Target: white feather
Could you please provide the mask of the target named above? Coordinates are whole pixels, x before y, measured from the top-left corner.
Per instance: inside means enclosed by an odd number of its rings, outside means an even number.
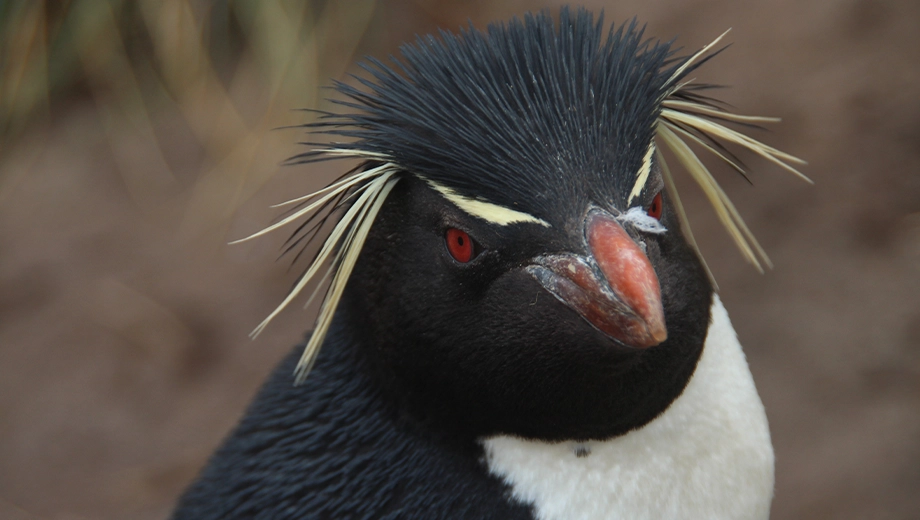
[[[630,224],[641,231],[653,234],[663,234],[668,230],[659,220],[652,217],[641,207],[636,206],[631,208],[626,212],[620,214],[615,219],[622,224]]]
[[[534,506],[538,518],[542,520],[580,519],[765,520],[769,515],[774,483],[774,458],[766,416],[742,350],[724,307],[716,295],[711,311],[712,318],[703,353],[693,376],[682,394],[660,416],[644,427],[608,441],[576,444],[571,442],[547,443],[500,436],[483,440],[489,470],[510,485],[514,498]],[[588,456],[576,456],[575,447],[589,450]]]

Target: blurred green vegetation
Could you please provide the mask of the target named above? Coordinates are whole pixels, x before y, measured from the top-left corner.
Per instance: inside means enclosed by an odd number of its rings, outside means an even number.
[[[164,136],[156,127],[157,113],[178,113],[204,155],[203,170],[191,176],[198,185],[192,189],[192,199],[212,198],[210,207],[220,207],[224,216],[268,178],[289,150],[273,150],[263,137],[271,129],[304,121],[306,116],[292,117],[291,109],[320,107],[324,94],[321,87],[344,74],[371,23],[376,6],[373,0],[326,1],[266,0],[80,0],[62,1],[8,0],[0,3],[0,157],[5,156],[30,129],[51,121],[75,103],[91,103],[111,140],[130,134],[156,144]],[[144,201],[169,188],[173,175],[166,160],[158,161],[160,172],[133,173],[131,161],[113,141],[113,153],[134,201]],[[228,192],[236,202],[227,201]]]
[[[360,1],[212,0],[75,0],[58,2],[15,0],[0,3],[0,132],[5,139],[18,134],[32,121],[48,114],[52,106],[81,93],[110,94],[103,102],[135,114],[152,107],[164,92],[179,106],[204,93],[213,98],[224,97],[248,66],[255,66],[263,87],[268,88],[272,102],[287,101],[303,104],[314,100],[319,73],[329,73],[352,55],[372,16],[374,1]]]

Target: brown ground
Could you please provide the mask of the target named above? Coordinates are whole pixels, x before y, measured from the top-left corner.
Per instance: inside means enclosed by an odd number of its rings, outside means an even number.
[[[228,248],[225,241],[257,228],[275,214],[265,206],[306,190],[316,169],[285,168],[252,199],[239,186],[209,185],[201,172],[222,169],[209,163],[175,112],[151,115],[163,152],[129,122],[106,120],[91,102],[77,102],[46,126],[34,128],[0,163],[0,518],[165,518],[174,500],[236,420],[264,376],[312,322],[308,314],[289,310],[254,343],[245,335],[283,296],[295,277],[274,260],[279,237]],[[730,26],[733,46],[699,73],[704,80],[734,85],[723,95],[742,112],[783,116],[784,123],[763,137],[774,145],[807,159],[813,188],[756,160],[753,189],[722,170],[720,178],[777,266],[763,277],[743,263],[695,189],[687,186],[695,227],[745,349],[769,416],[777,455],[777,486],[772,518],[920,518],[920,157],[920,4],[909,1],[770,2],[692,1],[668,4],[636,1],[588,3],[618,21],[634,15],[649,23],[649,34],[669,38],[676,34],[687,49],[699,47]],[[397,42],[440,25],[454,29],[468,16],[478,25],[547,4],[512,0],[502,5],[395,1],[380,4],[362,52],[381,56]],[[219,200],[246,200],[232,216],[196,214],[202,190]],[[257,161],[274,165],[295,150],[296,133],[276,132],[268,135],[279,151]]]

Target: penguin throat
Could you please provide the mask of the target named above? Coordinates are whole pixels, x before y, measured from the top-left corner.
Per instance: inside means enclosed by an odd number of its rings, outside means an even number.
[[[768,519],[773,490],[773,453],[765,413],[739,343],[723,306],[716,295],[711,310],[712,319],[702,355],[693,376],[681,395],[659,417],[642,427],[610,440],[586,443],[533,441],[507,436],[496,436],[482,440],[489,471],[507,482],[518,501],[533,505],[539,519],[594,518],[739,518]]]

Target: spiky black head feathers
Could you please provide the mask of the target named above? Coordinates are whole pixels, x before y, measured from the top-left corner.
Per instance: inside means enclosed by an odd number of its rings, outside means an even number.
[[[788,162],[802,162],[726,126],[726,122],[749,125],[776,120],[732,114],[699,93],[704,87],[686,79],[723,36],[691,56],[676,57],[668,44],[646,40],[635,21],[605,31],[602,18],[562,8],[557,25],[546,12],[479,30],[471,27],[456,34],[443,31],[403,47],[392,67],[371,58],[364,66],[370,77],[358,78],[361,88],[338,83],[346,113],[327,113],[306,128],[347,141],[321,145],[290,160],[296,164],[336,158],[361,158],[363,164],[319,191],[283,204],[299,204],[289,216],[248,238],[253,238],[304,217],[325,222],[332,213],[340,215],[315,259],[283,303],[253,332],[257,333],[312,281],[330,280],[317,324],[298,367],[298,379],[302,381],[314,360],[374,219],[397,181],[408,176],[421,179],[462,210],[500,226],[525,222],[560,228],[584,216],[586,202],[618,214],[644,203],[664,184],[691,247],[696,247],[660,146],[665,144],[705,192],[719,217],[747,259],[757,267],[769,261],[723,191],[685,141],[689,140],[740,170],[741,165],[723,145],[728,142],[755,153],[801,176]]]
[[[402,58],[393,69],[374,59],[366,67],[373,78],[360,80],[367,91],[339,83],[339,89],[351,99],[341,104],[362,112],[331,115],[315,126],[329,133],[356,139],[340,148],[387,157],[403,170],[450,189],[467,198],[483,200],[524,211],[548,222],[570,211],[560,205],[589,198],[618,207],[624,206],[653,138],[664,95],[682,61],[673,59],[668,44],[643,40],[643,31],[633,22],[605,32],[602,17],[596,20],[588,12],[563,9],[557,26],[546,12],[490,26],[485,33],[470,28],[457,35],[442,31],[439,38],[427,36],[401,49]]]

